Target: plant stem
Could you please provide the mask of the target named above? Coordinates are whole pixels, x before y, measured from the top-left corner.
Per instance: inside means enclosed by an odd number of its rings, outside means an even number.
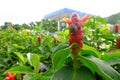
[[[93,20],[93,26],[92,37],[93,35],[92,42],[93,40],[92,46],[95,47],[94,42],[95,44],[95,30],[94,32],[95,28],[95,17]]]
[[[79,63],[78,65],[79,61],[78,58],[78,54],[72,53],[73,59],[73,67],[76,71],[77,68],[79,68]]]
[[[7,52],[7,55],[12,63],[13,63],[13,61],[9,52]]]

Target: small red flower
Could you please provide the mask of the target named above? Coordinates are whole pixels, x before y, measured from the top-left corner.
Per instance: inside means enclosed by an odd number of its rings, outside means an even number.
[[[119,37],[116,42],[116,48],[119,49],[120,49],[120,37]]]
[[[9,72],[7,72],[6,75],[5,80],[15,80],[16,74],[12,74]]]
[[[118,33],[120,25],[120,24],[115,24],[114,26],[114,30],[117,34]]]
[[[37,36],[39,44],[40,42],[41,44],[41,36]]]
[[[54,39],[54,43],[56,43],[60,42],[55,36]]]

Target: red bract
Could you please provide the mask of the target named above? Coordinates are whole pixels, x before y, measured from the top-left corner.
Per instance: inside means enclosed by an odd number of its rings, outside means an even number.
[[[41,36],[37,36],[39,44],[40,42],[41,44]]]
[[[120,49],[120,36],[117,40],[116,44],[116,48],[119,49]]]
[[[54,43],[58,43],[59,41],[55,36],[54,39]]]
[[[79,16],[77,13],[73,13],[71,16],[69,21],[71,21],[71,24],[64,20],[65,22],[69,24],[69,33],[70,31],[69,35],[70,35],[69,41],[71,46],[74,42],[75,43],[78,45],[71,47],[73,48],[71,48],[73,53],[79,53],[79,51],[82,47],[83,45],[82,41],[83,43],[84,36],[83,27],[83,23],[89,18],[89,14],[85,15],[81,20]]]
[[[6,75],[5,80],[15,80],[15,78],[16,74],[12,74],[9,72],[7,72]]]
[[[87,21],[90,15],[88,14],[87,14],[83,17],[82,18],[80,21],[83,22],[83,23]]]
[[[67,18],[63,18],[63,19],[66,23],[71,24],[73,22],[71,20]]]
[[[84,34],[82,30],[78,28],[76,30],[72,31],[70,29],[70,36],[69,41],[71,46],[74,42],[75,43],[78,45],[72,47],[72,49],[71,47],[72,51],[77,51],[73,53],[75,53],[79,52],[79,49],[82,48],[83,44],[82,43],[84,38]]]
[[[114,30],[117,34],[120,26],[120,24],[115,24],[114,26]]]
[[[81,43],[82,39],[83,41],[84,36],[83,31],[78,30],[73,33],[70,33],[70,38],[69,41],[70,39],[70,44],[75,43]]]

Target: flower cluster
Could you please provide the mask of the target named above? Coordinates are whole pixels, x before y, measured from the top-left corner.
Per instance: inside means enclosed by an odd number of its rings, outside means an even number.
[[[120,24],[115,24],[114,26],[114,30],[117,34],[119,32]]]
[[[41,35],[37,36],[39,44],[40,42],[41,44],[41,36],[39,36]]]
[[[120,36],[117,40],[116,44],[116,48],[119,49],[120,49]]]
[[[6,75],[5,80],[15,80],[16,74],[12,74],[9,72],[7,72]]]
[[[65,22],[69,24],[69,34],[70,38],[69,39],[70,45],[72,45],[74,43],[78,45],[72,47],[71,50],[72,48],[73,53],[78,53],[81,48],[82,48],[83,44],[84,35],[83,24],[89,17],[89,14],[88,14],[81,18],[83,19],[80,19],[79,15],[77,13],[73,13],[70,17],[70,19],[65,18],[63,19]]]
[[[59,43],[60,42],[54,35],[54,43]]]

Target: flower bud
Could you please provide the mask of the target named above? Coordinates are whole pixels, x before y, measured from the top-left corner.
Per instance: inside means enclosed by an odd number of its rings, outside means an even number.
[[[41,44],[41,36],[37,36],[39,44],[40,42]]]
[[[116,48],[119,49],[120,49],[120,37],[119,37],[116,42]]]
[[[7,72],[6,75],[5,80],[15,80],[16,74],[12,74],[9,72]]]

